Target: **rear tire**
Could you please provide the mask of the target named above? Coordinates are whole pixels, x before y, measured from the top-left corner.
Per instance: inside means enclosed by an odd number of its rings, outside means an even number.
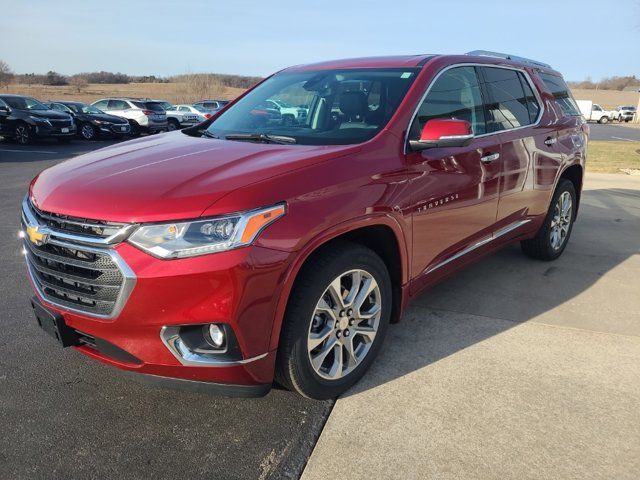
[[[555,260],[562,254],[569,240],[575,218],[576,208],[576,193],[573,183],[566,179],[561,179],[555,191],[543,224],[533,239],[521,241],[522,252],[533,258],[546,261]]]
[[[130,121],[130,130],[129,135],[134,138],[139,137],[141,133],[141,131],[140,127],[138,123],[134,121]]]
[[[333,398],[345,392],[363,376],[375,358],[383,342],[391,315],[392,293],[391,279],[384,263],[376,253],[366,247],[348,242],[336,242],[329,248],[313,256],[301,270],[290,294],[278,350],[276,378],[280,384],[306,397],[321,400]],[[340,296],[335,295],[336,290],[340,292]]]

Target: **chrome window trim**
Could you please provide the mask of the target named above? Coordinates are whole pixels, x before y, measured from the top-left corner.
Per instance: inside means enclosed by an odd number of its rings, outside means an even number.
[[[433,266],[427,268],[424,273],[428,274],[473,251],[480,247],[485,245],[530,222],[530,218],[514,222],[500,229],[488,236],[465,248]]]
[[[247,364],[261,359],[267,356],[268,352],[247,359],[237,360],[229,360],[214,358],[197,353],[190,350],[182,343],[179,334],[179,326],[162,326],[160,333],[160,337],[163,343],[166,347],[182,365],[187,366],[210,367],[224,367]]]
[[[70,234],[48,226],[40,224],[30,209],[28,196],[25,196],[22,203],[23,222],[28,226],[38,226],[41,233],[67,241],[90,246],[101,246],[110,248],[126,239],[138,226],[137,224],[129,224],[125,225],[112,235],[105,238],[98,238],[82,235]],[[67,223],[78,225],[92,225],[89,223],[85,223],[70,219]],[[52,217],[48,212],[42,212],[43,216],[48,217]]]
[[[527,71],[520,67],[479,63],[470,63],[464,62],[449,65],[440,70],[429,83],[424,93],[421,97],[407,126],[404,141],[404,145],[403,149],[405,156],[412,151],[408,147],[410,130],[420,108],[434,84],[442,74],[451,69],[459,67],[478,67],[499,68],[516,71],[523,74],[534,94],[537,101],[540,106],[540,110],[535,122],[522,126],[478,135],[474,135],[474,138],[481,138],[493,135],[497,135],[503,132],[508,132],[528,128],[536,127],[540,123],[545,111],[545,107],[541,97],[531,77]],[[482,79],[478,78],[479,85]]]

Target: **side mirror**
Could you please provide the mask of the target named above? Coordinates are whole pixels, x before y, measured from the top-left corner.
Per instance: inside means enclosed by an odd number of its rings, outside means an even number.
[[[468,145],[474,137],[471,124],[465,120],[451,119],[431,119],[426,122],[421,132],[419,140],[410,140],[409,143],[412,150],[419,151],[431,148],[456,147],[462,147]]]

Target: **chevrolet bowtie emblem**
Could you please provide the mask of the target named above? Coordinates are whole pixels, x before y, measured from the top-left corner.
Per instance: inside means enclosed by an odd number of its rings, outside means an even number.
[[[29,239],[34,245],[39,246],[45,244],[48,240],[48,234],[44,233],[40,231],[38,226],[28,226],[26,230],[26,234]]]

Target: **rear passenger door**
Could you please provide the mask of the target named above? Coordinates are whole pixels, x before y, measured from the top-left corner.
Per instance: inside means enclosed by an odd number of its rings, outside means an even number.
[[[502,145],[502,168],[500,186],[500,195],[497,212],[496,229],[518,227],[520,223],[547,211],[546,194],[541,191],[538,184],[541,179],[546,182],[547,171],[552,177],[563,159],[555,150],[556,132],[552,125],[544,115],[543,103],[537,93],[528,73],[524,70],[505,67],[484,66],[480,69],[487,110],[487,132],[498,136]]]
[[[481,91],[475,66],[455,66],[444,71],[431,83],[410,127],[409,140],[418,138],[422,128],[428,120],[439,118],[467,120],[472,126],[475,137],[466,147],[449,147],[433,148],[406,154],[410,181],[413,226],[412,291],[417,291],[452,265],[454,260],[471,258],[471,252],[491,237],[496,217],[499,193],[499,182],[501,170],[500,141],[497,135],[486,135],[485,113]]]

